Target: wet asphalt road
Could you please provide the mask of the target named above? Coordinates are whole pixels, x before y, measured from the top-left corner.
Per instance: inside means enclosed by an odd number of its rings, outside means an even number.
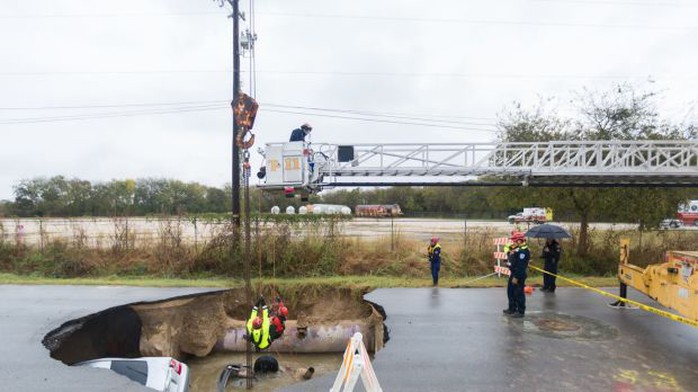
[[[505,289],[379,289],[365,297],[384,306],[387,313],[391,339],[383,350],[376,354],[373,364],[378,379],[384,391],[691,391],[698,390],[698,329],[671,321],[639,310],[616,310],[607,306],[611,299],[582,289],[562,288],[553,294],[536,291],[528,297],[527,314],[524,319],[512,319],[500,313],[507,303]],[[329,391],[336,376],[329,376],[283,389],[287,391]],[[630,298],[650,303],[644,296],[630,292]],[[617,289],[610,288],[610,293],[617,293]]]
[[[67,321],[115,306],[145,300],[154,300],[198,292],[211,291],[210,289],[182,288],[148,288],[101,286],[28,286],[0,285],[0,369],[0,391],[16,392],[53,391],[99,391],[138,392],[153,391],[108,370],[65,366],[62,362],[51,359],[48,350],[43,347],[41,341],[45,334]]]
[[[383,305],[387,313],[391,340],[372,362],[383,391],[695,391],[698,380],[698,330],[639,310],[616,310],[605,306],[611,299],[578,288],[561,288],[553,295],[535,291],[528,299],[528,311],[524,320],[508,318],[500,313],[506,302],[505,289],[378,289],[365,298]],[[69,367],[50,358],[40,341],[45,334],[66,321],[113,306],[145,300],[153,300],[209,290],[201,289],[65,286],[18,286],[0,285],[0,353],[0,391],[145,391],[149,390],[109,371]],[[336,375],[329,375],[288,387],[284,391],[328,391]],[[650,304],[654,303],[630,289],[630,298]]]

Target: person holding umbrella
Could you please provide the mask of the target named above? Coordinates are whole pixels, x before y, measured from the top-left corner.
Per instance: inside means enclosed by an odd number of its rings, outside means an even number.
[[[543,286],[540,291],[549,292],[554,292],[556,288],[556,277],[558,270],[558,264],[562,250],[559,242],[553,238],[547,238],[541,256],[544,260],[544,270],[552,274],[544,274],[543,279]]]
[[[561,247],[557,239],[571,238],[571,234],[563,228],[559,226],[551,224],[542,224],[528,230],[525,235],[526,237],[537,238],[546,238],[546,243],[541,257],[545,259],[545,263],[544,270],[553,274],[557,274],[558,263],[561,253]],[[543,278],[544,285],[541,291],[554,292],[556,288],[556,277],[546,273]]]

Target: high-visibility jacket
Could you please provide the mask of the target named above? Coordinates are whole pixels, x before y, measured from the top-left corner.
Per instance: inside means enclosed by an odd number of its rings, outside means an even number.
[[[253,329],[253,321],[260,315],[256,305],[253,309],[246,325],[248,335],[255,346],[262,350],[270,346],[271,340],[269,335],[270,321],[269,312],[267,306],[262,306],[262,327],[259,329]]]
[[[439,243],[438,243],[433,246],[431,245],[428,246],[428,254],[429,260],[433,263],[440,263],[440,255],[441,247]]]

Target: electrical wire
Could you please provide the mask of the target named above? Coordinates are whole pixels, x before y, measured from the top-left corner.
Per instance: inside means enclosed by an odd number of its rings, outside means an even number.
[[[0,125],[25,124],[52,122],[74,121],[121,117],[126,117],[146,115],[153,115],[174,114],[205,111],[216,110],[221,110],[224,106],[216,105],[201,105],[197,106],[190,106],[167,109],[136,110],[127,112],[123,111],[119,112],[106,112],[85,114],[67,115],[62,116],[42,117],[15,118],[0,120]]]
[[[488,25],[534,26],[541,27],[570,27],[593,28],[628,29],[671,30],[692,30],[697,28],[697,26],[656,26],[646,25],[587,23],[528,21],[514,21],[487,19],[433,18],[428,18],[385,16],[363,15],[330,14],[310,13],[277,12],[261,12],[260,15],[299,18],[343,19],[404,22],[437,23]]]
[[[27,110],[48,111],[60,109],[68,109],[72,110],[83,109],[87,110],[109,108],[136,108],[136,110],[128,110],[84,113],[65,115],[0,119],[0,125],[60,121],[83,120],[96,119],[106,117],[120,117],[182,113],[197,111],[225,109],[228,105],[223,99],[215,101],[195,101],[160,103],[143,103],[96,105],[13,107],[0,107],[0,110],[10,111],[14,110],[29,111]],[[458,129],[473,129],[466,126],[487,127],[497,127],[492,123],[465,121],[458,121],[459,118],[471,119],[496,120],[492,118],[453,116],[433,114],[425,115],[414,114],[410,115],[370,111],[313,107],[273,104],[262,104],[262,110],[270,112],[339,118],[341,119],[362,120],[373,122],[382,122],[409,125],[437,126],[450,125]]]
[[[398,124],[403,125],[452,129],[471,131],[496,132],[495,125],[460,122],[423,117],[403,118],[393,116],[386,118],[370,118],[377,115],[343,113],[337,110],[338,114],[318,113],[306,110],[288,110],[269,108],[265,108],[265,112],[297,115],[323,117],[366,122]],[[194,105],[171,108],[163,108],[143,109],[128,111],[117,111],[54,116],[14,118],[0,120],[0,125],[14,125],[55,122],[90,120],[138,116],[143,116],[186,113],[227,109],[225,104],[205,105]],[[329,113],[332,109],[326,109]]]
[[[409,17],[362,15],[329,14],[313,13],[271,12],[260,12],[260,15],[299,18],[312,18],[366,20],[429,23],[445,23],[493,25],[539,26],[554,27],[610,28],[615,29],[640,29],[663,30],[692,30],[697,26],[669,26],[627,25],[591,23],[549,22],[535,21],[537,22],[477,19],[441,18]],[[88,14],[74,14],[12,15],[0,15],[0,19],[32,19],[49,18],[60,19],[83,18],[108,18],[131,17],[158,17],[201,16],[217,16],[221,14],[214,12],[165,12],[161,13],[135,13],[101,14],[96,13]],[[648,5],[641,3],[626,3],[630,5]],[[603,2],[588,1],[591,3],[603,4]],[[617,4],[627,4],[618,1]],[[566,1],[570,3],[574,1]]]
[[[111,108],[134,107],[163,106],[177,106],[190,105],[213,104],[218,104],[224,101],[221,100],[217,100],[213,101],[187,101],[177,102],[155,103],[135,103],[119,104],[97,105],[86,105],[64,106],[47,106],[25,107],[0,107],[0,110],[45,110],[84,109]]]
[[[377,123],[385,123],[431,127],[463,130],[472,131],[497,132],[497,129],[487,129],[468,127],[461,127],[457,126],[432,123],[428,123],[414,122],[367,118],[337,115],[323,114],[319,114],[315,113],[314,116],[331,118],[362,121]],[[283,113],[288,114],[295,114],[307,116],[309,113],[305,112],[274,109],[266,109],[267,112]]]
[[[431,78],[451,78],[474,79],[509,79],[532,80],[540,79],[547,80],[630,80],[646,80],[649,75],[587,75],[571,74],[567,75],[561,74],[513,74],[461,73],[405,72],[401,73],[393,72],[332,71],[305,71],[283,70],[257,70],[255,58],[252,71],[242,69],[240,73],[254,73],[254,87],[253,91],[256,95],[256,74],[279,75],[318,75],[364,77],[408,77]],[[18,72],[0,72],[0,77],[54,76],[84,76],[113,74],[118,75],[136,75],[141,74],[150,75],[160,73],[164,74],[191,73],[214,73],[231,74],[232,70],[150,70],[146,71],[40,71]],[[666,74],[664,75],[652,75],[657,78],[682,81],[698,79],[698,75],[676,75]]]
[[[256,37],[257,37],[255,29],[255,15],[254,0],[249,0],[250,14],[250,35],[251,33],[250,42],[250,83],[250,87],[252,98],[256,98],[256,54],[255,56]]]
[[[449,118],[466,119],[489,120],[496,120],[493,118],[477,117],[455,116],[448,115],[430,114],[432,118],[428,118],[425,116],[421,116],[407,115],[403,113],[384,113],[368,111],[356,110],[333,109],[313,107],[296,106],[265,103],[264,107],[275,107],[289,109],[302,109],[325,112],[334,112],[343,113],[364,115],[382,117],[388,117],[404,119],[410,119],[432,121],[436,118]],[[489,124],[465,122],[461,121],[439,120],[435,120],[441,122],[456,122],[461,124],[482,125],[489,125]]]

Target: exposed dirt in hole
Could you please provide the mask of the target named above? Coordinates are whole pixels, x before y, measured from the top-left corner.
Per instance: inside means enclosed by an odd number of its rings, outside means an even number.
[[[47,334],[42,342],[51,352],[50,356],[70,365],[85,360],[108,357],[170,356],[186,361],[193,357],[204,357],[223,347],[221,343],[231,330],[242,327],[251,309],[243,289],[233,289],[178,297],[160,301],[133,303],[112,308],[67,322]],[[369,351],[379,350],[388,339],[387,330],[383,324],[385,316],[382,308],[362,299],[367,289],[326,286],[318,287],[308,285],[281,292],[275,287],[270,286],[255,290],[254,300],[262,293],[270,304],[279,292],[289,310],[288,324],[308,329],[308,331],[355,322],[361,323],[365,342]],[[289,333],[290,327],[282,339],[273,343],[271,350],[278,350],[282,348],[288,352],[296,352],[313,339],[313,334],[309,332],[307,340],[287,338],[292,343],[282,344]],[[316,352],[322,352],[322,344]],[[346,345],[346,339],[340,346]]]

